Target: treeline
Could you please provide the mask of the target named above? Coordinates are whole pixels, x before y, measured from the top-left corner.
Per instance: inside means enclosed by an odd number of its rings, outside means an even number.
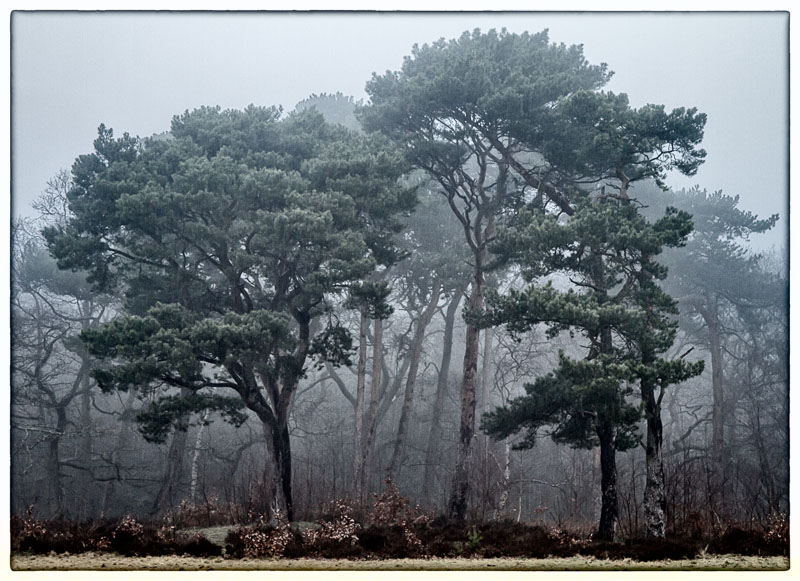
[[[625,95],[601,91],[611,72],[586,62],[579,47],[551,44],[546,34],[473,33],[416,48],[398,71],[372,76],[366,106],[342,95],[314,95],[286,116],[279,108],[249,107],[243,111],[203,108],[174,117],[169,133],[154,138],[119,137],[101,124],[93,150],[51,181],[37,204],[40,219],[14,224],[12,315],[12,505],[14,514],[77,519],[133,514],[210,524],[265,519],[313,520],[344,497],[363,509],[389,478],[424,508],[459,521],[511,519],[573,529],[596,529],[602,538],[713,530],[735,521],[767,526],[788,508],[788,333],[785,258],[751,253],[747,237],[771,229],[778,216],[762,219],[738,208],[738,198],[699,190],[672,192],[662,186],[669,170],[693,176],[706,154],[699,148],[706,116],[693,109],[632,108]]]

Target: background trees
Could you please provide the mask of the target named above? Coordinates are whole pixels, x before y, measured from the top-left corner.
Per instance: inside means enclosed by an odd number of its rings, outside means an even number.
[[[711,372],[711,437],[709,453],[712,460],[710,490],[710,501],[714,511],[724,514],[726,502],[724,490],[729,482],[725,471],[732,454],[725,444],[725,425],[734,428],[735,402],[741,397],[732,386],[738,383],[739,373],[752,374],[754,361],[741,367],[735,363],[750,359],[745,353],[759,345],[771,352],[762,362],[774,370],[773,381],[780,383],[787,377],[778,369],[785,369],[782,323],[773,328],[766,320],[785,321],[787,280],[784,275],[766,265],[763,256],[748,250],[743,244],[750,236],[771,229],[778,219],[777,214],[762,220],[752,213],[738,209],[738,197],[727,196],[722,193],[693,189],[655,197],[652,191],[644,190],[642,198],[651,214],[666,204],[673,204],[692,212],[695,229],[684,248],[666,255],[673,274],[667,282],[667,287],[681,302],[683,328],[692,342],[708,353]],[[775,332],[775,340],[755,339],[754,329],[769,325]],[[750,377],[742,394],[760,391]]]

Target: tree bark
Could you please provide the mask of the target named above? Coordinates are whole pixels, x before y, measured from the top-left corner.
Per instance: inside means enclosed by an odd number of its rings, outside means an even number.
[[[273,457],[276,468],[277,476],[279,487],[275,496],[274,504],[273,519],[276,515],[279,509],[290,523],[294,520],[294,512],[291,477],[292,475],[291,452],[289,431],[287,424],[272,430],[274,456]]]
[[[362,477],[363,473],[363,439],[364,405],[366,381],[366,375],[367,329],[369,322],[367,305],[363,305],[360,310],[359,345],[357,368],[356,400],[354,424],[354,450],[353,448],[355,496],[359,502],[363,501]]]
[[[464,285],[456,288],[445,313],[445,324],[443,340],[443,347],[435,398],[432,411],[431,422],[425,461],[422,490],[421,495],[422,499],[430,499],[432,492],[435,470],[439,453],[439,443],[442,436],[441,419],[448,388],[449,373],[452,356],[452,347],[455,323],[455,315],[463,297]]]
[[[270,519],[275,521],[279,512],[281,518],[293,522],[294,515],[292,489],[292,470],[290,437],[288,423],[291,406],[308,354],[310,343],[310,329],[311,317],[307,310],[294,309],[292,313],[298,326],[296,347],[290,357],[278,350],[275,359],[285,361],[274,375],[261,373],[261,380],[271,403],[268,403],[263,396],[252,369],[238,366],[235,372],[240,379],[246,405],[255,412],[261,421],[269,453],[268,461],[273,471],[270,488],[272,511]]]
[[[602,497],[600,520],[597,538],[602,540],[613,541],[615,537],[618,517],[617,476],[615,453],[615,427],[607,425],[600,425],[596,429],[600,444],[601,482],[601,499]]]
[[[419,316],[412,343],[411,356],[404,397],[393,453],[388,470],[389,476],[394,477],[403,459],[405,451],[404,446],[411,414],[416,382],[426,330],[438,306],[441,288],[441,282],[437,279],[433,285],[430,301],[426,308]]]
[[[601,512],[597,538],[602,540],[613,541],[615,537],[618,517],[618,508],[616,455],[616,427],[611,423],[602,420],[596,427],[596,433],[599,438],[601,478]],[[600,352],[604,354],[612,353],[613,347],[611,329],[607,327],[600,331]],[[598,276],[595,280],[602,280]]]
[[[478,444],[481,466],[475,471],[481,477],[481,498],[479,502],[481,509],[481,519],[485,518],[486,511],[492,504],[491,490],[490,459],[492,442],[488,435],[478,432]],[[481,359],[480,396],[477,406],[477,417],[480,418],[489,408],[490,381],[493,328],[489,327],[483,330],[483,351]]]
[[[193,504],[196,502],[199,476],[199,462],[200,458],[203,433],[205,431],[206,423],[210,414],[210,410],[205,410],[202,416],[202,420],[196,434],[194,448],[192,458],[190,474],[190,478],[189,497]]]
[[[489,399],[491,376],[491,361],[492,351],[493,329],[491,327],[484,330],[484,347],[482,359],[481,378],[481,391],[480,406],[481,414],[489,410]],[[488,440],[488,436],[483,435],[483,438]]]
[[[502,207],[506,196],[506,183],[510,158],[507,148],[499,144],[498,148],[504,160],[499,164],[495,195],[490,199],[484,187],[487,167],[485,153],[478,155],[480,172],[471,189],[474,204],[477,210],[474,220],[470,221],[469,214],[458,212],[452,193],[448,198],[450,205],[464,226],[466,237],[473,254],[474,265],[468,306],[470,310],[482,309],[485,280],[484,275],[488,244],[495,235],[495,209]],[[470,487],[469,465],[475,426],[476,389],[480,330],[468,322],[466,332],[466,339],[461,390],[461,413],[456,461],[449,502],[448,514],[452,519],[463,522],[466,517]]]
[[[458,521],[465,521],[470,485],[469,463],[475,424],[476,388],[480,330],[472,324],[467,324],[466,335],[466,345],[463,363],[463,375],[461,389],[461,412],[456,463],[449,503],[449,516]],[[472,310],[480,309],[483,304],[483,260],[476,260],[468,306]]]
[[[663,386],[656,395],[656,386],[652,378],[644,377],[640,380],[640,389],[646,423],[646,441],[645,445],[646,477],[643,502],[643,506],[645,525],[645,536],[653,538],[664,538],[666,533],[666,487],[663,460],[663,425],[661,415],[661,402]],[[647,369],[655,364],[657,358],[654,349],[646,341],[642,345],[641,362]],[[648,307],[648,317],[652,317],[652,308]],[[642,261],[649,261],[651,256],[645,255]]]
[[[504,442],[503,455],[503,467],[502,478],[500,484],[500,493],[495,512],[494,513],[494,520],[498,520],[502,518],[509,497],[510,487],[511,444],[507,438]]]
[[[373,452],[378,418],[378,409],[381,396],[382,376],[382,349],[383,323],[382,319],[375,319],[374,324],[372,374],[369,409],[367,413],[366,434],[362,452],[361,471],[357,475],[361,491],[366,490],[366,472]]]
[[[663,428],[661,416],[661,406],[655,394],[655,388],[649,380],[642,379],[641,384],[641,389],[645,415],[647,432],[645,449],[646,455],[646,481],[643,504],[645,523],[645,533],[646,537],[664,538],[666,531],[666,496],[662,446],[663,440]],[[643,357],[643,363],[647,363]]]

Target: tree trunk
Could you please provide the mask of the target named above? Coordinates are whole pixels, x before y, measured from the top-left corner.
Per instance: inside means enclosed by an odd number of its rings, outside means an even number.
[[[91,395],[89,391],[89,385],[90,379],[87,373],[83,381],[83,392],[81,396],[81,416],[79,456],[79,463],[83,468],[83,472],[80,479],[81,483],[81,488],[85,494],[90,490],[95,490],[96,483],[92,480],[92,468],[93,448],[92,435],[93,429],[90,409],[91,401]],[[83,517],[88,518],[95,510],[96,494],[90,494],[83,500],[84,512]]]
[[[711,453],[712,470],[711,505],[712,510],[719,511],[723,502],[724,464],[724,404],[723,381],[723,368],[721,338],[721,331],[717,311],[716,301],[707,294],[706,299],[707,309],[701,311],[708,329],[712,372],[712,430]]]
[[[382,347],[383,325],[382,319],[375,319],[374,326],[372,376],[369,408],[367,414],[366,434],[362,452],[361,471],[357,475],[362,493],[366,490],[366,472],[373,452],[378,418],[378,408],[381,396],[382,374]]]
[[[645,533],[646,537],[664,538],[666,530],[666,497],[662,445],[663,441],[663,429],[660,404],[655,394],[655,390],[650,380],[642,379],[641,388],[647,428],[646,447],[646,481],[643,504],[645,523]]]
[[[428,446],[426,454],[421,498],[425,500],[431,497],[435,472],[434,466],[438,463],[439,445],[442,436],[441,419],[448,389],[449,371],[451,366],[453,337],[455,324],[455,315],[463,297],[464,287],[460,285],[454,292],[445,314],[445,323],[442,355],[431,419],[431,425],[428,440]]]
[[[613,426],[603,425],[596,428],[600,444],[601,482],[601,499],[602,497],[600,520],[597,538],[601,540],[613,541],[615,537],[618,515],[617,478],[615,455],[615,430]]]
[[[369,322],[367,305],[363,305],[360,310],[359,345],[357,368],[357,379],[354,430],[354,471],[355,497],[359,502],[363,501],[362,477],[363,471],[363,438],[364,406],[366,379],[366,373],[367,329]]]
[[[261,374],[261,379],[271,403],[269,404],[261,395],[261,387],[257,384],[254,373],[250,370],[242,369],[242,380],[248,392],[245,399],[247,406],[255,412],[261,421],[269,453],[269,463],[272,470],[270,488],[272,514],[269,516],[272,521],[287,519],[290,523],[294,517],[292,490],[292,470],[290,437],[288,425],[291,406],[307,359],[310,343],[310,329],[311,317],[307,311],[297,309],[292,312],[298,327],[298,338],[294,353],[289,358],[278,350],[276,359],[282,359],[286,362],[275,375]]]
[[[489,410],[489,398],[491,378],[491,359],[492,351],[493,329],[491,327],[484,330],[484,347],[482,359],[481,380],[481,391],[480,408],[482,414]],[[488,436],[482,436],[488,440]]]
[[[199,463],[201,451],[202,439],[203,435],[210,412],[209,410],[205,410],[202,416],[202,420],[196,434],[194,448],[192,458],[190,474],[190,478],[189,497],[192,503],[196,503],[199,474]]]
[[[479,419],[489,408],[492,345],[493,335],[493,328],[484,329],[484,341],[481,367],[480,394],[477,416]],[[490,458],[492,442],[488,435],[480,432],[478,436],[481,466],[478,472],[482,476],[481,489],[481,519],[485,518],[485,510],[492,504],[491,491]]]
[[[166,459],[160,486],[150,510],[151,515],[163,514],[173,506],[177,500],[177,494],[179,493],[180,481],[183,475],[183,467],[187,441],[186,418],[178,419],[178,425],[173,433]]]
[[[503,455],[503,468],[502,479],[500,485],[500,493],[496,508],[494,515],[494,520],[500,520],[504,512],[509,497],[510,487],[511,444],[507,438],[504,442]]]
[[[480,330],[472,324],[467,324],[466,333],[466,344],[463,365],[463,375],[461,389],[461,414],[456,462],[449,503],[449,516],[458,521],[465,521],[470,483],[469,463],[475,424],[476,388]],[[475,268],[468,305],[469,309],[474,310],[480,309],[483,304],[483,277],[482,260],[476,260]],[[483,258],[483,253],[478,253],[475,258]]]
[[[600,418],[600,422],[596,427],[596,433],[599,438],[601,478],[601,503],[600,520],[597,537],[602,540],[613,541],[615,537],[618,515],[617,474],[615,454],[616,454],[616,427],[611,423]],[[600,332],[600,353],[609,354],[613,352],[613,339],[610,327],[603,327]],[[602,276],[595,272],[595,281],[602,281]],[[597,293],[604,301],[605,293]]]
[[[430,301],[425,310],[419,315],[412,344],[410,365],[407,378],[403,404],[401,411],[394,448],[388,471],[389,476],[394,477],[403,459],[405,440],[412,409],[413,398],[426,330],[437,308],[440,296],[441,282],[437,279],[433,285]]]
[[[105,518],[110,506],[113,506],[113,500],[116,488],[116,482],[122,481],[118,462],[128,446],[131,435],[130,421],[125,421],[119,420],[120,430],[116,441],[111,449],[110,456],[110,464],[114,467],[116,474],[116,478],[109,478],[103,491],[102,498],[99,504],[99,519]],[[122,416],[133,409],[137,393],[137,389],[130,389],[123,407]]]
[[[61,474],[60,449],[61,437],[67,424],[66,412],[64,408],[59,407],[54,410],[57,415],[57,421],[53,431],[47,438],[46,457],[45,482],[47,517],[54,519],[62,519],[65,515],[63,480]]]
[[[646,443],[645,447],[646,477],[643,504],[646,537],[664,538],[666,531],[666,489],[663,461],[663,425],[661,415],[661,399],[663,395],[663,386],[656,395],[656,385],[652,378],[642,377],[640,381],[640,389],[646,423]],[[646,369],[652,367],[657,359],[655,351],[648,338],[641,345],[641,362]],[[653,333],[653,306],[647,306],[648,330]],[[642,264],[650,262],[651,258],[649,254],[642,254]],[[622,192],[627,200],[627,181],[623,180]],[[647,282],[651,282],[650,275],[645,274]]]
[[[291,450],[288,426],[284,425],[280,427],[276,427],[270,430],[271,442],[271,456],[274,472],[272,508],[273,512],[270,519],[275,520],[279,512],[284,517],[291,523],[294,518],[294,513],[291,480]]]

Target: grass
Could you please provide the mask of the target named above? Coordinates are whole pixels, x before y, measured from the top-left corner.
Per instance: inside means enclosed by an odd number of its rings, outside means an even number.
[[[327,559],[248,559],[202,558],[170,556],[150,557],[125,557],[111,553],[85,553],[74,555],[14,555],[11,559],[12,569],[19,571],[89,570],[110,571],[139,570],[184,571],[205,570],[268,570],[291,571],[347,571],[370,570],[394,571],[568,571],[655,570],[694,571],[725,570],[776,571],[789,569],[788,557],[762,557],[731,555],[710,555],[692,559],[639,562],[629,559],[613,560],[584,557],[529,559],[517,558],[471,559],[436,558],[426,559],[341,560]]]

